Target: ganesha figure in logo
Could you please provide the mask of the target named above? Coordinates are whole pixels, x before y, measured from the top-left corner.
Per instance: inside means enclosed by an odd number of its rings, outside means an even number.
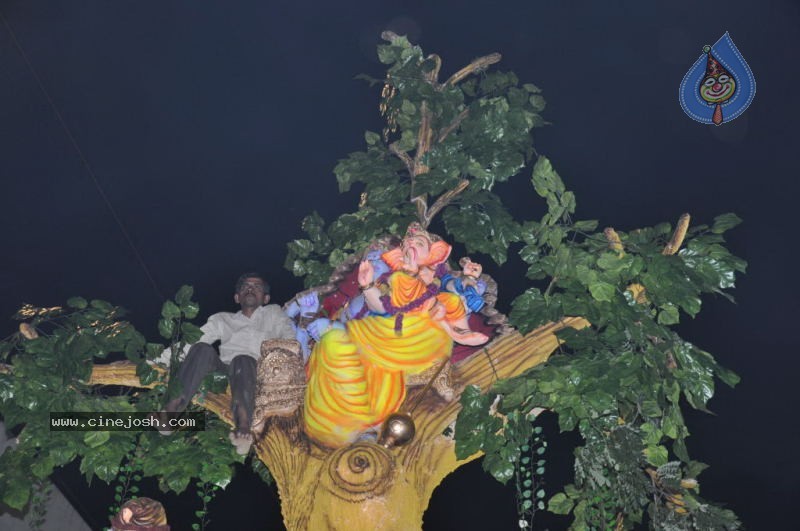
[[[383,253],[381,258],[391,271],[376,278],[373,262],[365,259],[360,265],[357,279],[370,314],[328,329],[314,346],[308,365],[308,377],[303,414],[306,433],[318,442],[331,447],[341,447],[354,441],[362,434],[376,429],[386,417],[398,410],[406,395],[406,377],[420,373],[449,358],[454,342],[466,345],[479,345],[488,341],[488,336],[470,329],[464,299],[456,293],[440,291],[441,266],[450,255],[451,246],[437,236],[426,231],[416,222],[408,228],[400,246]]]

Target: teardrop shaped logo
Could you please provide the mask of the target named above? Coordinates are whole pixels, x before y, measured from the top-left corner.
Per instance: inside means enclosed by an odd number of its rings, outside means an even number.
[[[727,32],[713,45],[703,47],[703,52],[684,77],[679,88],[679,101],[682,108],[689,117],[701,123],[719,125],[730,121],[741,115],[749,106],[755,96],[756,85],[753,73]]]

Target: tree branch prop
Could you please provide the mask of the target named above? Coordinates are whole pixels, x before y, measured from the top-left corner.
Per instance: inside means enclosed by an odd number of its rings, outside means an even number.
[[[421,529],[423,514],[433,491],[449,473],[482,455],[477,453],[461,461],[456,459],[453,438],[444,432],[454,422],[461,407],[457,398],[448,402],[429,392],[422,399],[415,411],[416,436],[410,444],[391,450],[370,443],[359,443],[333,451],[317,446],[302,434],[299,412],[293,418],[273,417],[267,420],[266,434],[255,442],[257,456],[267,465],[277,484],[282,503],[283,518],[288,529],[338,529],[350,531],[381,529]],[[452,367],[451,377],[456,393],[460,394],[467,385],[477,385],[487,393],[495,381],[511,377],[546,361],[560,343],[554,333],[566,327],[583,328],[589,323],[580,317],[568,317],[556,323],[547,324],[524,336],[515,331],[497,338],[482,350]],[[144,388],[138,381],[135,364],[124,361],[95,367],[88,383],[92,385],[120,385]],[[209,394],[203,399],[194,401],[232,425],[229,409],[230,394]],[[416,388],[409,391],[406,403],[411,403],[419,398],[422,389]]]
[[[415,171],[414,160],[406,152],[402,151],[399,147],[398,142],[394,142],[389,145],[389,151],[398,157],[405,165],[408,172],[411,177],[413,184],[413,179],[416,174]]]
[[[502,55],[498,53],[493,53],[476,59],[451,76],[445,83],[445,85],[453,85],[459,82],[471,74],[484,70],[493,64],[497,63],[502,59]]]
[[[424,218],[421,222],[424,228],[427,228],[434,217],[453,200],[456,196],[464,191],[469,185],[469,181],[466,179],[461,179],[456,187],[441,195],[434,203],[431,208],[424,213]]]
[[[136,388],[155,388],[159,382],[154,382],[146,385],[141,383],[136,373],[137,368],[135,363],[128,361],[121,361],[108,364],[94,365],[87,385],[115,385]],[[214,413],[233,427],[233,419],[230,412],[230,394],[227,390],[224,394],[207,393],[205,397],[199,396],[194,397],[193,403],[202,407]],[[161,372],[165,370],[159,367],[154,367]]]
[[[690,216],[687,212],[680,216],[676,227],[670,240],[663,250],[662,254],[667,255],[674,255],[679,249],[683,242],[687,232],[690,221]]]
[[[459,127],[463,120],[467,118],[469,114],[469,110],[470,109],[466,108],[458,114],[454,120],[447,126],[441,130],[437,139],[437,143],[441,143],[448,137],[450,133]]]
[[[607,240],[609,245],[609,249],[618,253],[624,254],[624,247],[617,232],[612,227],[608,227],[604,229],[604,234]]]
[[[432,135],[431,123],[432,119],[431,110],[428,108],[427,101],[423,101],[420,108],[421,121],[418,133],[416,153],[414,159],[414,176],[429,172],[429,167],[423,163],[423,159],[430,149],[431,145]]]
[[[434,64],[432,70],[426,73],[425,76],[426,81],[436,88],[438,89],[440,86],[438,82],[438,76],[442,65],[442,61],[439,55],[435,54],[431,54],[426,57],[426,61],[432,61]]]

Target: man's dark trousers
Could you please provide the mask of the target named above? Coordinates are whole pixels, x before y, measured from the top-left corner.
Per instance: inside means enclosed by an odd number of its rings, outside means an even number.
[[[232,397],[231,408],[237,431],[244,426],[250,429],[255,403],[256,377],[257,359],[247,355],[236,356],[228,366],[221,361],[215,348],[207,343],[196,343],[189,350],[177,373],[177,378],[181,385],[180,402],[178,406],[178,411],[183,411],[197,392],[203,379],[212,372],[228,373]]]

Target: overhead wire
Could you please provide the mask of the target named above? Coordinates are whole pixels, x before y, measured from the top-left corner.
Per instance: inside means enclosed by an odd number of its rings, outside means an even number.
[[[154,291],[161,300],[165,299],[143,258],[129,234],[116,210],[101,185],[87,158],[84,154],[54,101],[45,87],[41,79],[4,14],[0,9],[0,17],[11,38],[14,45],[37,83],[39,88],[49,104],[58,121],[78,155],[89,176],[91,181],[111,215],[150,283]]]

